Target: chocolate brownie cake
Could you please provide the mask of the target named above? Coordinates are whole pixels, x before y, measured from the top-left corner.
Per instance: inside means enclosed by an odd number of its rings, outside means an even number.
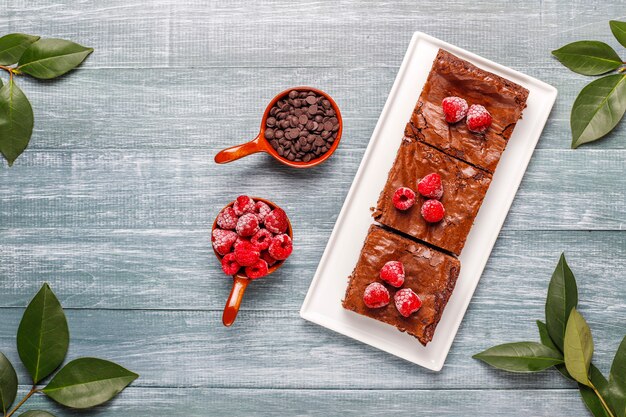
[[[401,331],[405,331],[415,337],[424,345],[431,341],[437,325],[454,287],[460,270],[460,262],[453,257],[384,229],[379,226],[371,225],[357,264],[350,278],[343,305],[347,309],[397,327]],[[379,272],[385,263],[391,260],[403,262],[406,276],[403,288],[410,288],[418,295],[422,302],[421,308],[407,318],[399,314],[393,301],[382,308],[369,308],[364,304],[363,295],[366,287],[373,282],[382,282],[389,291],[392,297],[399,289],[386,284],[379,279]]]
[[[427,143],[454,157],[487,171],[493,173],[517,122],[521,117],[529,93],[527,89],[506,79],[479,68],[444,50],[439,50],[425,85],[405,131],[405,135]],[[442,100],[450,96],[458,96],[463,98],[470,104],[481,104],[491,113],[493,120],[491,127],[483,134],[471,133],[464,121],[452,124],[447,123],[442,112]]]
[[[389,173],[387,182],[378,200],[377,206],[373,214],[374,219],[386,226],[458,255],[462,249],[475,217],[478,212],[491,181],[491,175],[459,160],[452,158],[436,149],[413,139],[405,137],[401,144],[394,163]],[[438,173],[441,177],[444,190],[441,202],[445,207],[445,215],[442,221],[435,223],[427,223],[420,214],[420,207],[426,199],[418,195],[415,205],[407,210],[401,211],[394,207],[392,200],[394,192],[400,187],[416,187],[418,180],[432,172]]]

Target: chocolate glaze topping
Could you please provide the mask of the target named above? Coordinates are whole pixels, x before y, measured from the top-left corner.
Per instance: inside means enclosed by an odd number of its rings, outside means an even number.
[[[343,304],[345,308],[395,326],[401,331],[405,331],[415,337],[424,345],[431,341],[436,327],[454,287],[460,270],[460,262],[455,258],[374,225],[371,225],[357,264],[351,276]],[[404,264],[406,279],[402,288],[410,288],[422,299],[422,307],[408,318],[399,315],[392,297],[399,288],[395,288],[380,280],[379,273],[383,265],[389,260],[397,260]],[[375,281],[383,283],[390,292],[391,301],[387,306],[376,309],[370,309],[363,303],[363,294],[366,286]]]
[[[439,50],[428,78],[410,120],[405,129],[405,135],[416,138],[433,146],[454,157],[493,173],[509,138],[526,105],[528,90],[508,80],[479,68],[444,50]],[[441,106],[442,99],[449,96],[457,96],[465,99],[469,105],[478,104],[485,106],[492,116],[493,120],[492,124],[485,134],[477,134],[469,131],[464,120],[454,124],[447,124]]]

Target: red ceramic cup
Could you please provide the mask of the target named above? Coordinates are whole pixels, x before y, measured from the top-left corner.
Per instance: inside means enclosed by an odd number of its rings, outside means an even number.
[[[341,114],[335,101],[326,93],[318,89],[306,86],[298,86],[281,92],[272,99],[268,105],[263,115],[259,134],[251,141],[246,143],[228,148],[221,151],[215,156],[215,162],[221,164],[228,163],[254,153],[261,152],[266,152],[280,162],[291,167],[300,168],[307,168],[319,165],[330,157],[336,149],[340,141],[342,135],[343,125]],[[332,107],[335,111],[339,124],[339,128],[337,132],[337,136],[330,149],[319,157],[307,162],[301,162],[291,161],[279,155],[269,142],[265,137],[266,121],[269,116],[270,109],[280,100],[286,97],[291,90],[302,91],[312,91],[322,96],[330,102]]]
[[[224,325],[228,327],[232,325],[236,318],[246,289],[251,280],[245,274],[243,267],[238,273],[233,276],[233,285],[225,306],[222,319]],[[268,273],[265,277],[274,272],[284,264],[285,260],[280,260],[268,268]],[[268,200],[256,197],[250,197],[255,201],[261,201],[265,203],[272,209],[279,208],[279,206]],[[287,217],[288,226],[285,233],[293,240],[293,232],[291,224]],[[223,256],[214,250],[215,255],[221,263]],[[212,227],[212,231],[217,228],[217,216]],[[227,207],[234,205],[234,201],[225,206],[220,212]]]

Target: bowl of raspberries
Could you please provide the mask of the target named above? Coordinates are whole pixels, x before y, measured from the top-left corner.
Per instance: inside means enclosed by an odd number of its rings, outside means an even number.
[[[250,281],[261,278],[273,272],[280,267],[291,254],[293,249],[292,241],[293,235],[291,224],[284,210],[272,202],[261,198],[240,195],[220,211],[213,224],[211,237],[213,249],[220,262],[224,273],[234,277],[233,287],[225,308],[223,319],[224,325],[229,326],[234,322],[245,290]]]

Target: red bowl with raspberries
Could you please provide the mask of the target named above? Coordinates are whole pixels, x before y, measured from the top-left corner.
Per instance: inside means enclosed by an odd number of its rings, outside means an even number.
[[[233,286],[225,307],[223,317],[223,325],[230,326],[235,321],[242,299],[248,284],[252,281],[268,275],[280,268],[291,254],[293,249],[292,241],[293,233],[290,221],[284,210],[274,203],[265,199],[242,195],[221,209],[213,224],[211,239],[214,252],[221,264],[224,273],[233,277]]]

